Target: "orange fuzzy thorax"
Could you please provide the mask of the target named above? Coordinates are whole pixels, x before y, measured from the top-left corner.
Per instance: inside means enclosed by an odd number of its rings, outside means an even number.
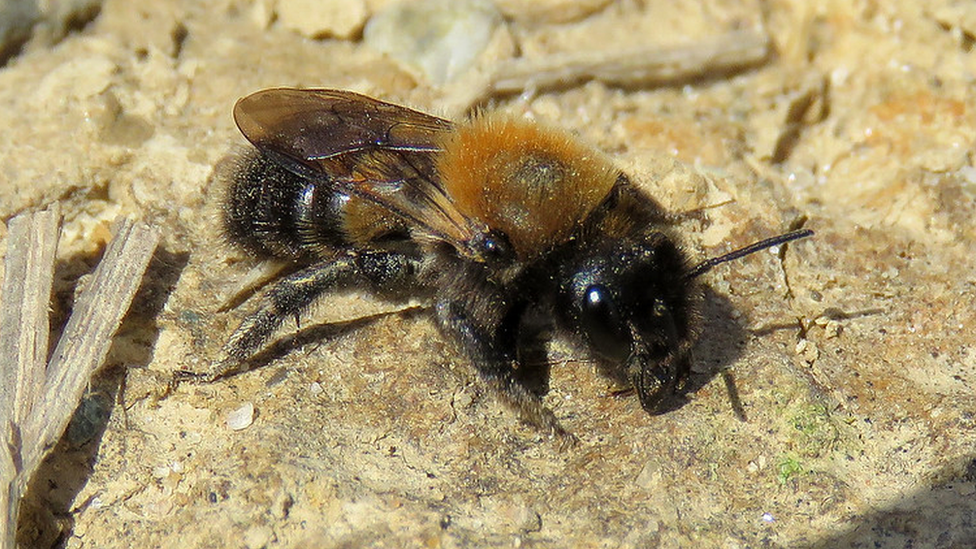
[[[618,178],[618,172],[605,155],[585,145],[565,131],[544,127],[532,122],[496,114],[476,117],[460,125],[445,141],[437,165],[441,181],[460,213],[505,233],[521,259],[530,259],[567,240],[576,228],[610,192]]]

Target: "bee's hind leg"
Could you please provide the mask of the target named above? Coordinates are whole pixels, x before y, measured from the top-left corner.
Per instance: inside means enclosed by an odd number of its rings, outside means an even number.
[[[297,317],[324,293],[349,287],[364,285],[378,291],[391,291],[404,283],[412,280],[417,261],[409,256],[395,252],[359,252],[345,255],[309,266],[279,280],[261,296],[257,310],[246,317],[224,345],[220,357],[206,373],[179,371],[174,375],[174,382],[187,381],[209,382],[239,370],[244,362],[265,344],[286,319]]]

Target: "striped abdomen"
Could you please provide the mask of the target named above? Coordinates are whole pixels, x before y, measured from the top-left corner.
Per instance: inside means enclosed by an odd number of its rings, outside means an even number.
[[[370,247],[385,239],[407,237],[407,227],[401,219],[383,208],[365,200],[338,191],[325,179],[314,181],[298,176],[257,151],[251,151],[238,159],[228,179],[223,212],[223,223],[229,239],[255,255],[288,258],[331,255],[334,250],[355,247]]]

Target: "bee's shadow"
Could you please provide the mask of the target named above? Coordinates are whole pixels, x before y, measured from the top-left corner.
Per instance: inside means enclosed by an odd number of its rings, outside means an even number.
[[[689,397],[719,376],[723,376],[732,407],[739,418],[744,420],[745,416],[730,369],[740,358],[751,334],[736,318],[736,307],[725,297],[706,287],[703,298],[701,334],[693,349],[690,375],[676,394],[661,406],[656,413],[666,413],[679,409],[690,401]],[[227,378],[265,367],[303,347],[320,344],[359,330],[390,314],[409,316],[428,314],[424,307],[364,317],[343,322],[309,325],[278,339],[243,363],[239,369],[229,372]],[[521,358],[529,367],[518,370],[516,377],[532,391],[541,396],[549,391],[550,359],[546,346],[553,333],[547,331],[528,330]]]
[[[738,417],[745,421],[745,415],[730,368],[739,360],[749,337],[750,333],[737,319],[736,308],[727,298],[706,287],[704,291],[702,310],[701,333],[692,351],[691,373],[675,399],[673,405],[662,411],[670,411],[681,407],[689,401],[688,395],[694,394],[719,376],[723,377],[731,404]]]
[[[394,315],[409,318],[424,313],[424,308],[412,308],[369,315],[344,321],[318,324],[312,324],[302,327],[291,333],[280,337],[242,363],[239,368],[229,372],[224,377],[230,378],[252,371],[262,369],[303,348],[313,349],[322,344],[336,340],[372,325],[384,317]]]

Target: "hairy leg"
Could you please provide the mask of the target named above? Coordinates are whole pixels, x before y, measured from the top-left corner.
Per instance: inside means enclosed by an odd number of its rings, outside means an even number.
[[[206,373],[177,372],[174,379],[178,381],[186,379],[209,382],[235,371],[268,340],[287,318],[297,317],[325,293],[358,284],[366,283],[378,290],[388,290],[403,282],[411,280],[415,267],[415,260],[403,254],[392,252],[368,252],[347,255],[312,265],[277,281],[261,298],[257,310],[246,317],[224,345],[220,357]]]
[[[514,319],[513,327],[505,326],[484,327],[480,325],[459,301],[447,301],[436,304],[436,316],[442,330],[454,337],[464,352],[472,361],[481,378],[489,385],[504,404],[517,412],[521,420],[558,438],[561,445],[573,445],[576,441],[575,437],[561,426],[551,410],[545,407],[539,398],[515,378],[515,369],[518,319]]]

